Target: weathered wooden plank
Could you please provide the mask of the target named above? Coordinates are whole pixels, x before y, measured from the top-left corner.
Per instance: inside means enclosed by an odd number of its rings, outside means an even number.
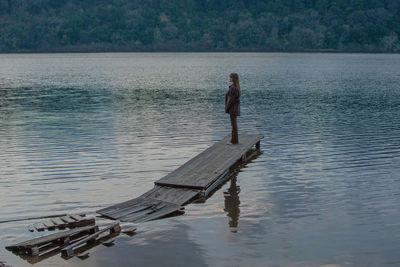
[[[44,226],[48,229],[50,230],[54,230],[55,228],[55,224],[49,219],[44,221],[43,222]]]
[[[137,201],[138,202],[131,206],[126,206],[124,202],[113,206],[109,209],[103,209],[99,211],[97,211],[98,213],[111,218],[118,218],[127,214],[140,211],[149,208],[155,204],[157,200],[156,200],[149,198],[142,198],[140,197],[136,199]]]
[[[46,227],[45,226],[43,223],[36,223],[33,225],[36,230],[39,231],[44,231]]]
[[[60,219],[61,218],[57,217],[55,218],[51,218],[51,220],[57,227],[61,228],[65,226],[65,222]]]
[[[118,219],[127,216],[132,215],[130,214],[141,212],[150,208],[159,202],[160,201],[150,198],[144,198],[140,197],[134,200],[136,200],[135,202],[127,201],[134,204],[130,206],[126,206],[126,202],[114,205],[112,207],[104,209],[97,211],[98,213],[103,215],[104,216],[114,219]]]
[[[140,212],[130,214],[117,218],[120,220],[126,222],[135,222],[139,219],[148,216],[148,214],[152,211],[147,209]]]
[[[143,198],[139,198],[141,197],[137,198],[122,202],[105,208],[98,210],[97,213],[102,214],[106,214],[110,213],[110,214],[114,212],[118,212],[118,210],[120,210],[124,208],[130,208],[136,205],[142,205],[143,201]]]
[[[151,205],[145,205],[138,207],[136,206],[131,209],[129,209],[125,208],[123,211],[115,213],[114,212],[112,216],[110,215],[106,215],[109,217],[115,219],[117,219],[132,215],[133,214],[137,214],[141,212],[147,212],[147,209],[148,211],[150,207],[151,209]]]
[[[74,223],[69,224],[69,226],[76,227],[80,227],[89,225],[94,224],[95,224],[95,218],[84,218],[83,220],[72,222]]]
[[[77,228],[65,231],[52,234],[40,237],[25,241],[12,245],[6,247],[7,249],[12,250],[26,250],[35,247],[41,246],[59,239],[64,238],[84,232],[92,232],[96,231],[97,226],[89,226],[85,227]]]
[[[147,198],[147,197],[172,203],[179,205],[184,205],[195,197],[200,193],[200,190],[195,190],[183,188],[175,188],[163,186],[157,186],[157,184],[154,188],[140,196],[140,197]]]
[[[82,216],[77,214],[70,214],[69,216],[73,219],[77,221],[80,221],[86,219]]]
[[[138,218],[134,221],[137,222],[137,223],[149,221],[161,218],[171,214],[175,212],[182,211],[182,207],[175,205],[169,205],[165,207],[152,213],[147,216],[139,218]]]
[[[261,135],[240,134],[239,137],[239,144],[235,145],[227,145],[226,143],[230,137],[228,136],[221,141],[218,142],[205,151],[186,163],[182,166],[166,176],[155,182],[156,185],[165,186],[193,188],[203,190],[219,177],[221,167],[228,168],[243,156],[251,147],[256,145],[263,136]]]
[[[128,222],[143,222],[152,220],[164,217],[172,213],[179,211],[180,211],[184,208],[182,206],[171,203],[169,203],[163,202],[163,203],[156,207],[150,210],[147,210],[137,214],[134,214],[120,218],[120,220]]]
[[[167,203],[149,198],[144,199],[147,200],[152,204],[147,207],[149,208],[139,210],[139,211],[120,213],[115,215],[115,219],[118,219],[122,221],[129,222],[133,222],[137,219],[152,213],[159,209],[163,208],[163,207],[168,205],[168,203]]]
[[[119,225],[119,222],[116,222],[106,227],[101,230],[94,233],[84,238],[79,241],[72,244],[68,246],[63,248],[62,251],[63,256],[68,257],[72,256],[74,248],[78,247],[91,241],[92,240],[96,239],[99,235],[109,230],[110,230],[110,233],[118,233],[122,230],[121,229]]]
[[[65,216],[61,217],[60,218],[60,219],[69,224],[69,223],[73,223],[76,221],[73,219],[68,215]]]
[[[157,218],[179,210],[183,207],[182,206],[172,203],[148,197],[146,198],[141,197],[142,206],[132,206],[131,208],[125,207],[118,212],[118,209],[114,209],[112,214],[105,212],[97,212],[103,215],[111,218],[126,222],[135,222],[139,220],[143,221],[147,221],[146,217],[153,218]]]

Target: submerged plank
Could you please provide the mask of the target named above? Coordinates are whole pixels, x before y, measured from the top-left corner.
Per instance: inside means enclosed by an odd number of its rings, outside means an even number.
[[[145,222],[153,220],[162,218],[169,215],[179,211],[182,212],[182,207],[174,205],[168,205],[146,216],[137,219],[134,221],[138,223],[143,222]]]
[[[117,213],[118,214],[127,213],[131,213],[132,211],[146,209],[150,206],[154,205],[154,200],[140,197],[120,203],[113,205],[97,211],[97,213],[101,214],[108,217],[113,218],[118,217]]]
[[[184,205],[195,197],[200,193],[200,190],[189,189],[183,188],[175,188],[163,186],[160,186],[156,185],[155,187],[142,195],[139,197],[147,198],[147,197],[176,204],[179,205]]]
[[[73,255],[74,248],[78,247],[86,243],[96,239],[99,235],[109,230],[110,230],[110,233],[118,233],[122,230],[121,229],[119,225],[119,222],[116,222],[86,237],[72,244],[65,247],[61,250],[63,256],[69,257]]]
[[[108,208],[97,211],[100,214],[107,217],[125,222],[131,222],[146,221],[151,220],[147,218],[158,218],[180,210],[181,210],[182,206],[177,204],[164,201],[156,199],[149,197],[140,197],[134,202],[129,202],[137,205],[126,206],[126,202],[114,205],[112,208]],[[137,204],[140,203],[140,205]]]
[[[241,134],[239,136],[239,144],[235,145],[228,145],[225,143],[229,140],[230,136],[226,137],[201,153],[174,171],[159,180],[154,183],[159,186],[182,187],[203,190],[213,183],[223,172],[237,161],[240,160],[245,153],[259,142],[263,137],[263,135]]]

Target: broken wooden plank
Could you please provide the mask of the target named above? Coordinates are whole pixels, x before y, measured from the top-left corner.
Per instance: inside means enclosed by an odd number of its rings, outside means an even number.
[[[43,223],[46,228],[46,229],[53,230],[56,228],[55,224],[49,219],[44,221],[43,222]]]
[[[25,241],[12,245],[6,247],[8,250],[27,253],[34,256],[39,254],[40,247],[49,243],[58,242],[65,244],[69,242],[72,237],[78,234],[85,233],[83,232],[92,233],[98,231],[98,226],[88,226],[86,227],[76,228],[74,229],[56,233],[45,236],[40,237]]]
[[[56,218],[51,218],[51,220],[55,225],[57,227],[61,229],[65,227],[66,223],[59,218],[58,217]]]
[[[155,185],[155,187],[149,191],[140,196],[140,197],[147,198],[147,197],[168,202],[173,203],[179,205],[184,205],[200,194],[201,190],[196,190],[184,188],[176,188],[164,186],[161,186]]]
[[[77,214],[70,214],[69,216],[73,219],[77,221],[80,221],[86,219],[84,217]]]
[[[77,257],[82,260],[86,259],[89,255],[88,251],[93,248],[102,244],[110,242],[113,240],[115,240],[117,236],[121,233],[117,232],[119,233],[112,233],[101,236],[94,240],[83,245],[73,249],[73,255]],[[68,259],[71,257],[64,256],[66,255],[61,254],[61,255],[64,259]]]
[[[145,217],[157,218],[155,217],[165,216],[165,214],[159,211],[165,209],[166,214],[181,210],[182,206],[177,204],[164,201],[147,197],[145,198],[140,198],[141,207],[136,205],[129,207],[125,207],[124,202],[119,204],[125,208],[118,209],[118,204],[114,205],[113,209],[104,209],[97,212],[109,218],[116,219],[126,222],[135,222],[139,220],[146,221]]]
[[[145,222],[153,220],[162,218],[172,214],[176,212],[180,212],[182,211],[181,207],[180,207],[176,205],[169,205],[167,206],[162,208],[150,214],[147,215],[149,216],[141,217],[136,219],[135,222],[139,223],[141,222]]]
[[[73,219],[68,215],[65,216],[61,217],[60,218],[60,219],[69,224],[69,223],[73,223],[76,221]]]
[[[89,225],[94,224],[95,224],[95,218],[84,218],[83,220],[77,221],[74,222],[68,225],[68,226],[73,227],[80,227]]]
[[[96,232],[80,240],[79,241],[65,247],[61,250],[63,256],[67,257],[71,257],[72,256],[74,252],[74,248],[76,248],[96,239],[99,235],[109,230],[110,230],[110,233],[118,233],[122,230],[121,229],[119,225],[119,222],[116,222]]]
[[[133,208],[133,207],[142,205],[144,200],[140,197],[133,199],[116,204],[113,205],[102,209],[97,211],[97,213],[104,215],[108,213],[111,217],[113,213],[122,211],[122,210],[126,208],[129,209]]]
[[[100,210],[96,212],[104,216],[114,219],[131,213],[136,212],[147,209],[154,205],[154,204],[159,202],[159,200],[148,198],[138,197],[138,198],[127,201],[120,203],[114,205]]]
[[[36,223],[33,225],[36,230],[39,231],[44,231],[46,227],[45,226],[43,223]]]

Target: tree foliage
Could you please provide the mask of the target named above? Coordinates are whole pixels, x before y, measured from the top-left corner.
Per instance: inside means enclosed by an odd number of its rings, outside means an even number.
[[[395,0],[212,0],[15,0],[0,0],[0,52],[29,51],[349,51],[400,52],[400,1]]]

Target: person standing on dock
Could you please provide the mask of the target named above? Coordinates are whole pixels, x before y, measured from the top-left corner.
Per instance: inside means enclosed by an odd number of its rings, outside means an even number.
[[[237,144],[239,143],[238,134],[237,117],[240,116],[240,101],[241,91],[239,81],[239,77],[237,73],[231,73],[230,76],[230,81],[232,84],[230,85],[228,90],[225,96],[225,112],[229,114],[230,114],[230,119],[232,128],[232,132],[231,139],[227,144]]]

